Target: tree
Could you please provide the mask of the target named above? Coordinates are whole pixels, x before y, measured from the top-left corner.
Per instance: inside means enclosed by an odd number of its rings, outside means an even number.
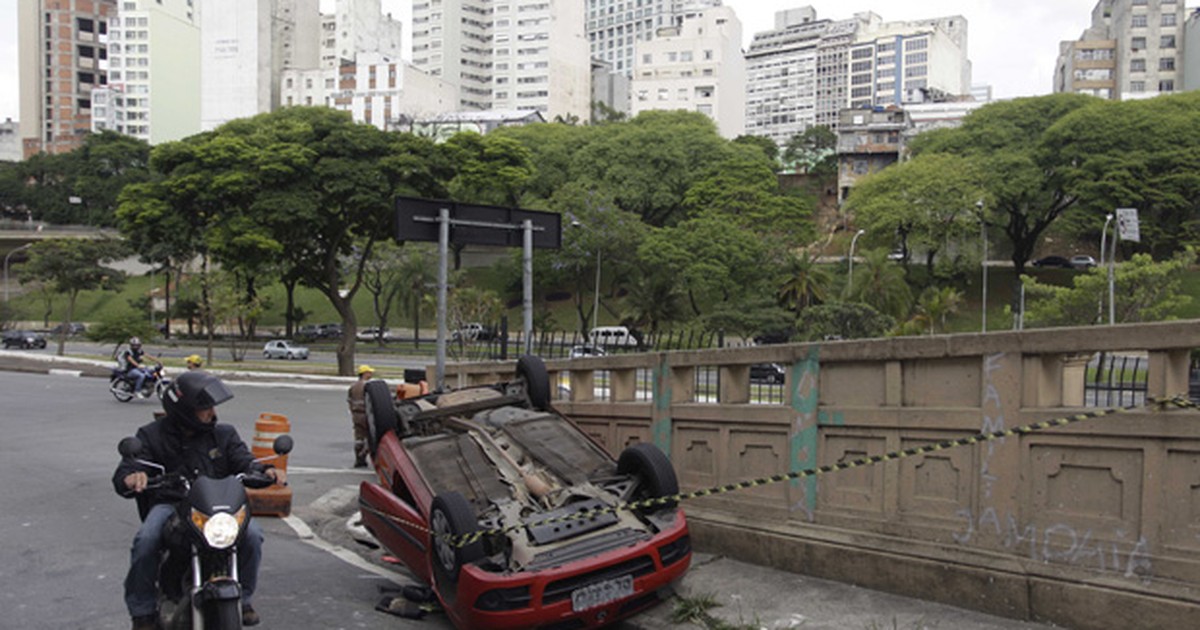
[[[387,327],[392,307],[405,284],[404,251],[400,246],[388,241],[382,241],[376,245],[375,254],[367,263],[364,272],[363,286],[371,294],[373,310],[376,318],[378,332],[375,338],[379,344],[383,345],[383,334]]]
[[[989,225],[1000,226],[1012,247],[1011,259],[1018,277],[1024,273],[1026,265],[1045,230],[1078,201],[1077,193],[1072,187],[1071,170],[1053,143],[1061,141],[1060,137],[1048,133],[1052,126],[1069,114],[1098,102],[1095,97],[1073,94],[1055,94],[1047,96],[1017,99],[990,104],[977,110],[967,117],[960,128],[937,130],[920,135],[911,144],[915,162],[933,154],[953,154],[970,160],[988,193],[984,213]]]
[[[113,344],[113,350],[111,356],[115,359],[120,346],[125,343],[132,337],[138,337],[144,340],[153,339],[157,333],[147,320],[141,318],[140,311],[126,310],[112,312],[99,322],[91,326],[86,332],[87,338],[95,342]]]
[[[734,138],[733,143],[759,148],[772,164],[776,164],[778,160],[780,151],[778,145],[768,137],[744,134]]]
[[[900,245],[906,264],[913,247],[919,248],[926,253],[926,265],[932,278],[934,260],[937,253],[951,243],[958,243],[979,233],[982,208],[976,204],[987,197],[980,176],[972,160],[951,154],[933,154],[895,165],[861,180],[846,203],[846,209],[854,215],[856,224],[865,230],[870,243],[889,248]]]
[[[649,270],[631,283],[626,300],[629,319],[637,329],[645,330],[652,337],[667,324],[684,320],[687,308],[686,295],[681,289],[676,278],[665,272]]]
[[[1155,262],[1148,254],[1136,254],[1128,261],[1116,266],[1114,280],[1114,294],[1116,298],[1115,319],[1116,323],[1131,323],[1172,319],[1180,308],[1190,303],[1192,299],[1182,288],[1182,281],[1196,257],[1194,251],[1188,250],[1167,261]],[[1039,283],[1033,278],[1025,278],[1027,309],[1024,322],[1030,327],[1078,326],[1107,321],[1107,305],[1108,289],[1107,268],[1095,267],[1084,273],[1075,274],[1070,288]]]
[[[783,154],[783,161],[787,164],[795,164],[797,170],[826,178],[835,175],[837,171],[837,136],[827,125],[809,127],[789,140]]]
[[[63,356],[67,332],[67,323],[73,321],[76,301],[80,292],[86,290],[116,290],[124,281],[124,273],[105,265],[119,259],[128,253],[121,241],[106,239],[48,239],[34,244],[29,248],[29,259],[21,268],[21,282],[42,281],[55,293],[67,296],[67,306],[62,331],[59,336],[57,354]]]
[[[797,314],[809,307],[825,302],[829,294],[833,279],[829,271],[818,264],[816,259],[807,251],[799,256],[789,256],[783,282],[777,290],[776,295],[779,305]]]
[[[885,248],[863,252],[864,263],[855,268],[853,281],[848,287],[848,300],[865,304],[880,312],[897,319],[905,317],[908,313],[912,303],[911,290],[905,280],[903,270],[889,260]]]
[[[946,321],[948,316],[956,314],[963,304],[964,298],[963,293],[951,287],[929,287],[921,294],[916,307],[917,313],[928,327],[928,334],[936,334],[939,326],[944,333],[946,327]]]
[[[18,169],[26,184],[23,202],[31,210],[33,219],[57,223],[74,223],[99,226],[112,226],[116,224],[115,213],[120,192],[129,184],[146,181],[151,177],[149,169],[150,147],[145,141],[111,131],[105,131],[85,137],[83,144],[72,152],[56,155],[38,154],[19,164]]]
[[[800,341],[820,341],[830,339],[853,339],[881,337],[894,328],[896,321],[891,316],[884,314],[865,304],[835,302],[811,307],[802,313],[796,322],[797,336]]]

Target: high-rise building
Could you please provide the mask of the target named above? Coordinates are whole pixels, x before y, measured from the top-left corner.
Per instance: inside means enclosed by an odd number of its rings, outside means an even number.
[[[0,124],[0,162],[14,162],[21,161],[24,157],[20,140],[19,123],[15,122],[9,118]]]
[[[1186,10],[1181,0],[1100,0],[1092,10],[1091,23],[1078,40],[1062,42],[1055,72],[1053,91],[1089,94],[1108,99],[1119,100],[1148,97],[1182,90],[1184,85],[1184,43]]]
[[[1184,57],[1181,59],[1183,80],[1183,90],[1188,91],[1200,89],[1200,10],[1193,9],[1188,16],[1184,26],[1182,41]]]
[[[288,68],[317,68],[320,63],[321,27],[318,0],[204,0],[201,7],[201,128],[207,131],[231,120],[271,111],[281,105],[280,90],[282,72]]]
[[[584,29],[584,9],[579,0],[417,0],[413,5],[413,65],[454,85],[459,90],[459,106],[466,110],[501,109],[536,110],[550,117],[587,119],[590,114],[590,63]]]
[[[192,0],[122,0],[114,16],[109,18],[108,83],[93,90],[92,129],[98,131],[107,129],[139,138],[153,144],[180,139],[200,131],[200,84],[196,79],[200,72],[200,39],[199,22]]]
[[[837,131],[843,108],[880,105],[899,105],[949,96],[964,97],[970,93],[971,66],[967,56],[967,21],[961,16],[885,23],[880,16],[866,11],[844,20],[819,19],[812,6],[776,12],[774,30],[756,33],[747,54],[747,133],[769,137],[781,145],[811,126],[826,126]]]
[[[610,63],[616,72],[632,76],[635,64],[635,43],[653,40],[659,28],[680,26],[685,16],[704,9],[722,5],[720,0],[587,0],[586,30],[592,58]]]
[[[744,133],[746,80],[745,59],[741,51],[742,25],[731,8],[719,6],[705,9],[683,20],[681,25],[661,28],[655,38],[635,45],[637,56],[632,84],[631,110],[634,116],[643,111],[682,109],[701,112],[712,118],[723,136],[730,139]]]
[[[115,12],[116,0],[22,0],[17,7],[20,102],[20,133],[23,155],[28,156],[39,152],[60,153],[76,149],[91,130],[92,90],[107,83],[108,47],[108,17]]]
[[[607,120],[613,116],[628,116],[630,112],[630,91],[631,79],[623,73],[615,72],[611,63],[592,58],[592,68],[591,82],[592,121],[597,122]]]
[[[357,55],[364,53],[374,53],[393,59],[400,59],[402,52],[402,25],[389,14],[385,16],[381,9],[381,0],[337,0],[335,14],[331,16],[322,16],[322,28],[325,29],[326,20],[332,17],[334,27],[332,30],[333,52],[340,66],[342,62],[354,62]],[[322,54],[323,59],[328,55],[327,50],[323,49]]]

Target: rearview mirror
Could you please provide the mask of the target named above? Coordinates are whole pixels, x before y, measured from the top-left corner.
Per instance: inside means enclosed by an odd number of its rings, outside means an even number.
[[[280,435],[273,441],[273,449],[276,454],[281,455],[287,455],[293,448],[294,442],[290,435]]]
[[[135,458],[141,453],[143,446],[140,440],[136,437],[124,437],[118,444],[118,453],[124,458]]]

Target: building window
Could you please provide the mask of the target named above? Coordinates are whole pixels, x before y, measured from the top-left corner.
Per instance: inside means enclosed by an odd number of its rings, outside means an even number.
[[[1165,49],[1172,49],[1176,48],[1176,39],[1175,35],[1162,35],[1160,41],[1160,48]]]
[[[1146,49],[1146,38],[1139,36],[1137,37],[1133,37],[1131,41],[1131,50],[1136,52]]]
[[[1175,70],[1175,57],[1164,57],[1159,59],[1159,71],[1171,71]]]
[[[647,53],[642,55],[642,63],[645,64],[651,64],[652,62],[652,54]]]
[[[1145,59],[1132,59],[1130,62],[1130,72],[1144,72],[1146,68]]]
[[[1130,92],[1137,93],[1141,93],[1145,91],[1145,81],[1130,81]]]
[[[1159,81],[1159,92],[1174,92],[1174,80],[1167,79]]]
[[[1177,17],[1175,13],[1163,13],[1161,17],[1161,25],[1165,27],[1169,27],[1177,25]]]
[[[905,50],[907,51],[924,50],[928,48],[928,39],[924,38],[911,40],[905,43]]]
[[[1147,26],[1147,16],[1144,14],[1134,14],[1131,18],[1131,27],[1136,28],[1143,28]]]

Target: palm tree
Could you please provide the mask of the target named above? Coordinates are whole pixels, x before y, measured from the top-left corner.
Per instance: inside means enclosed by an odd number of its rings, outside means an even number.
[[[818,265],[815,258],[807,251],[798,257],[790,257],[786,279],[778,289],[776,295],[781,306],[797,313],[808,307],[825,302],[833,281],[832,276],[828,270]]]
[[[631,285],[626,300],[626,305],[630,312],[631,319],[637,327],[644,328],[652,336],[665,324],[682,319],[686,310],[685,296],[675,279],[666,274],[653,272],[645,275]]]
[[[864,303],[899,320],[905,319],[912,304],[912,293],[906,281],[903,269],[888,259],[888,251],[884,249],[876,249],[863,252],[864,262],[857,266],[847,292],[847,297],[850,301]]]
[[[957,313],[963,302],[963,293],[951,287],[944,287],[940,288],[930,287],[923,292],[917,304],[917,312],[927,320],[929,328],[929,334],[935,334],[939,323],[942,330],[945,332],[947,316]]]

